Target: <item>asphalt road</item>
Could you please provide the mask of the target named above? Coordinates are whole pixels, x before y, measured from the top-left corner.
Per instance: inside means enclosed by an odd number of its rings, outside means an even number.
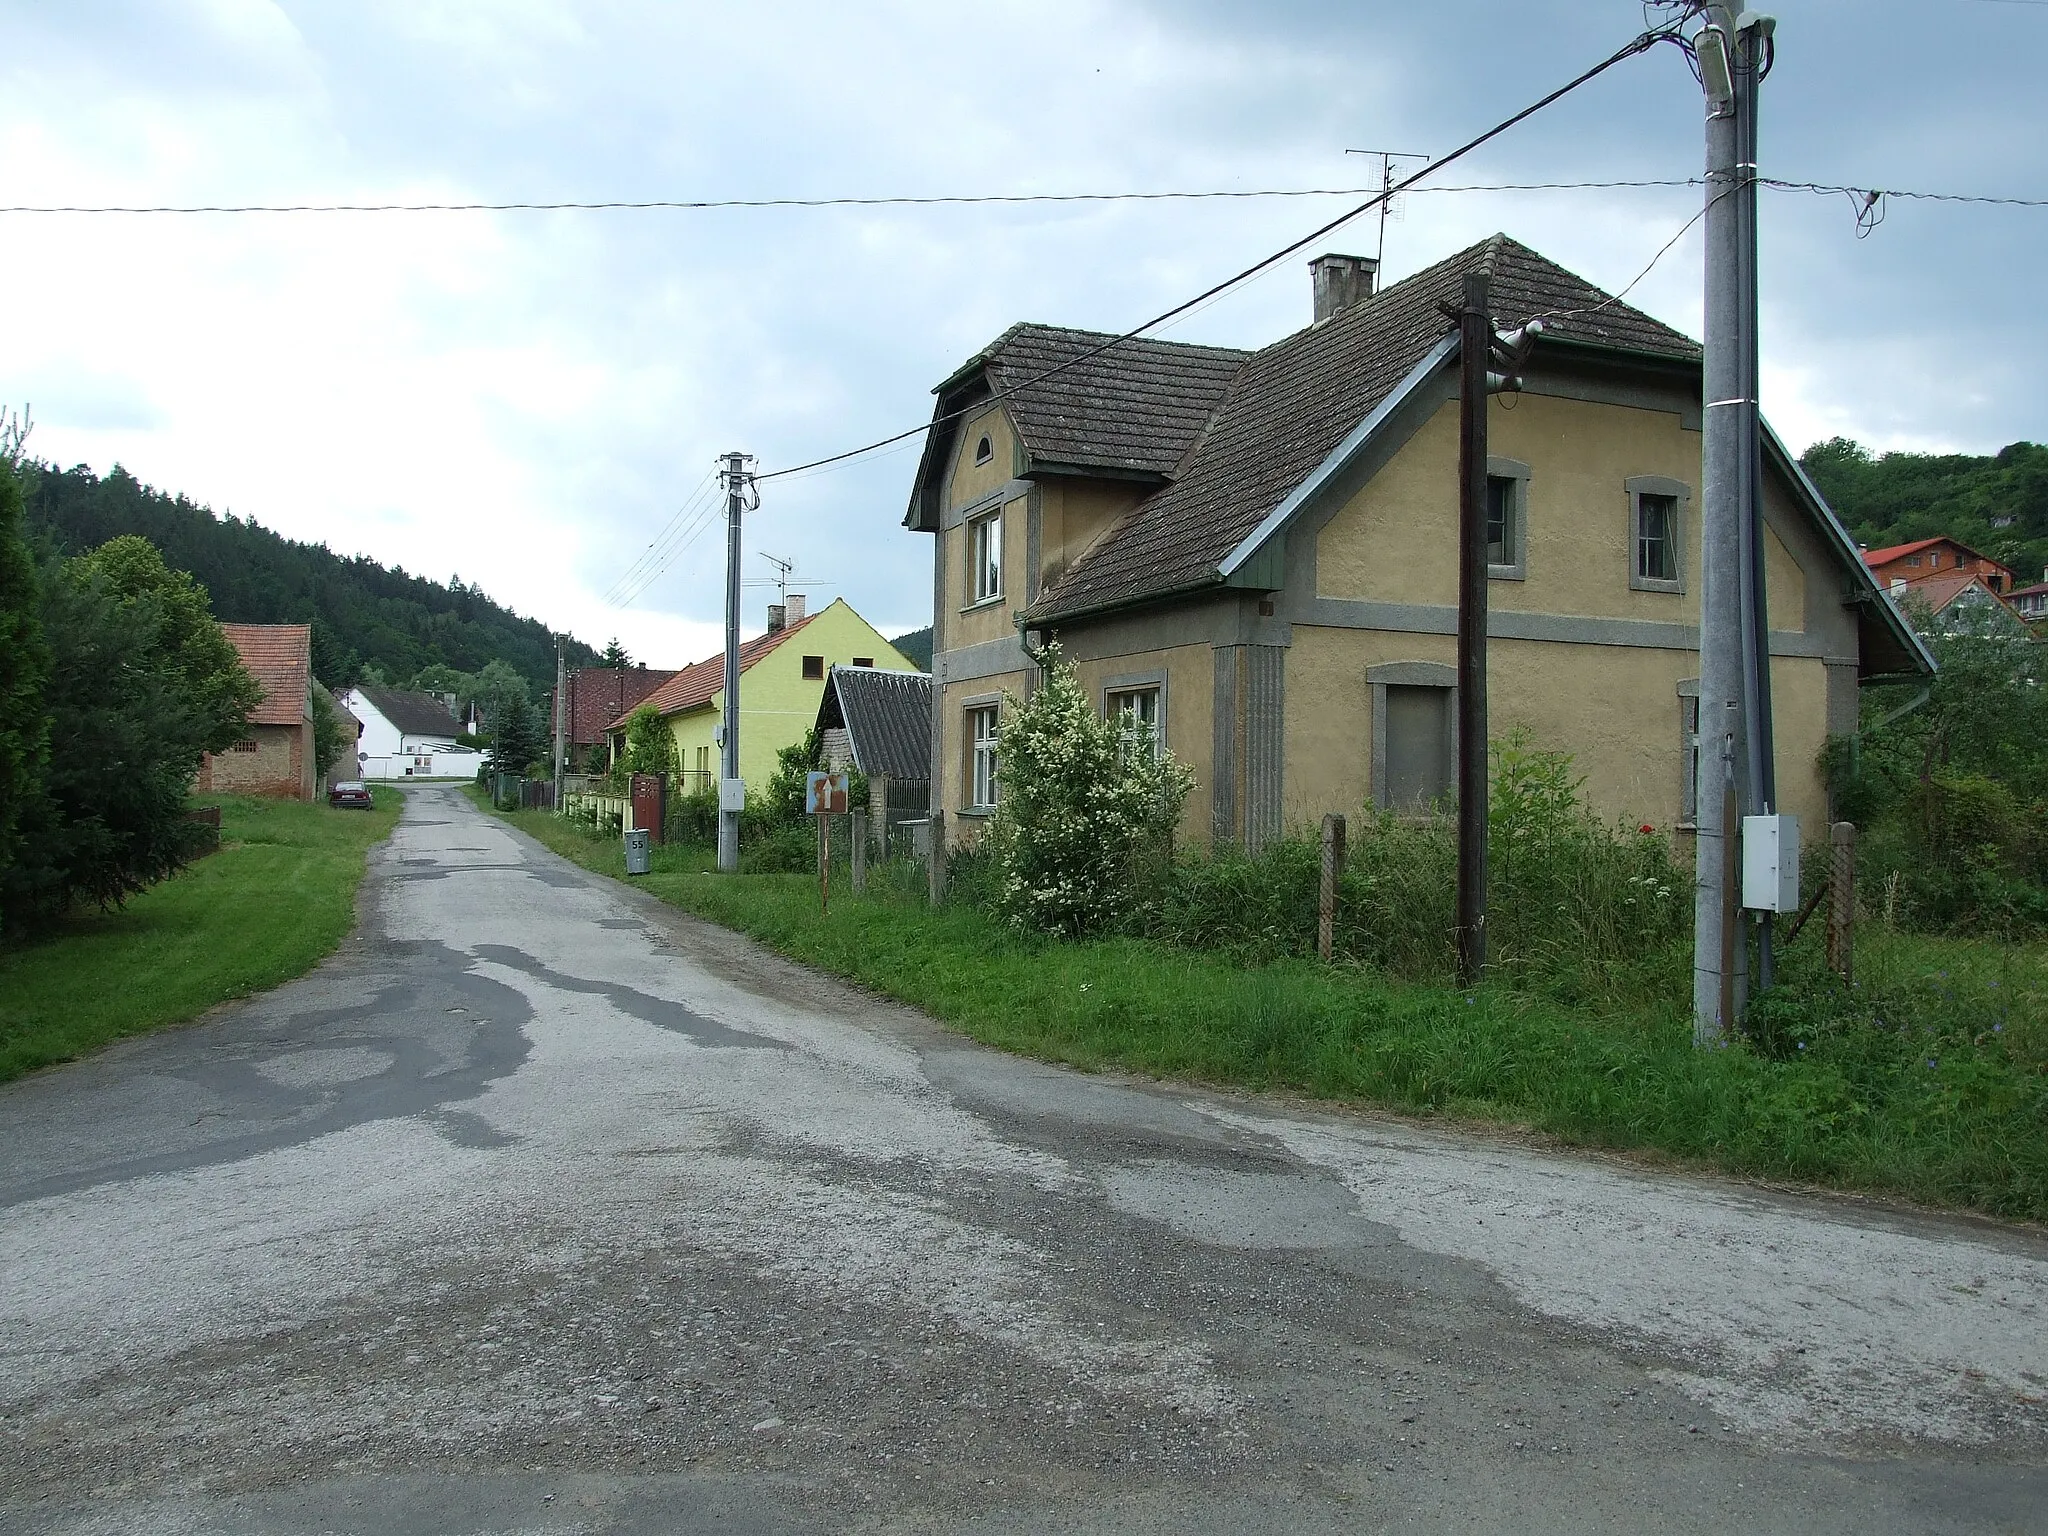
[[[420,789],[370,872],[358,937],[310,978],[211,1018],[0,1089],[0,1531],[84,1533],[624,1533],[814,1531],[1113,1532],[2048,1531],[2048,1243],[2037,1233],[1758,1190],[1286,1104],[1072,1073],[1004,1057],[569,866],[442,789]]]

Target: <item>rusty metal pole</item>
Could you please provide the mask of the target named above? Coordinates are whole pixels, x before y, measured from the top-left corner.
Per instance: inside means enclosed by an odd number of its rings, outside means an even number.
[[[1854,909],[1854,851],[1856,832],[1854,824],[1845,821],[1834,823],[1831,828],[1832,860],[1829,921],[1827,935],[1827,963],[1846,983],[1852,979]]]
[[[1486,966],[1488,708],[1487,689],[1488,581],[1486,551],[1489,379],[1493,334],[1487,274],[1466,274],[1460,315],[1461,381],[1457,734],[1458,738],[1457,789],[1458,843],[1457,890],[1457,971],[1460,985],[1476,985]]]
[[[818,834],[817,845],[819,878],[821,901],[821,913],[829,913],[829,899],[830,817],[828,813],[817,816]]]
[[[1318,918],[1318,954],[1323,961],[1330,962],[1334,955],[1338,895],[1346,852],[1346,824],[1344,816],[1332,814],[1324,817],[1322,823],[1320,896]]]

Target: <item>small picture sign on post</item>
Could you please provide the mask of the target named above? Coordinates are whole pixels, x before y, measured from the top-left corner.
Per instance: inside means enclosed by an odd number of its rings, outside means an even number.
[[[819,818],[819,874],[822,912],[829,912],[830,817],[847,813],[849,793],[848,775],[843,772],[812,771],[805,776],[805,807],[807,813]]]
[[[849,784],[848,775],[843,772],[812,771],[806,775],[806,813],[814,815],[829,815],[846,814],[848,807]]]

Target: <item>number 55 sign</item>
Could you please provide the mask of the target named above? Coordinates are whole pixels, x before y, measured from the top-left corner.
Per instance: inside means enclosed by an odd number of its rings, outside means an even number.
[[[845,773],[811,772],[805,776],[805,810],[808,815],[842,815],[848,812],[848,777]]]

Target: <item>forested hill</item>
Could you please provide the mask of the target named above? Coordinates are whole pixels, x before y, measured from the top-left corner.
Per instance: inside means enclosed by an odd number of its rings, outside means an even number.
[[[30,537],[48,533],[68,552],[88,551],[121,534],[140,534],[160,549],[169,565],[189,571],[208,589],[216,617],[227,623],[312,623],[314,667],[321,682],[336,688],[360,681],[368,664],[390,682],[403,684],[432,662],[471,674],[500,658],[539,688],[552,688],[555,670],[555,640],[539,621],[518,616],[471,587],[438,583],[359,557],[341,557],[322,545],[291,541],[265,528],[144,486],[119,466],[103,479],[84,466],[61,472],[50,466],[24,466]],[[567,650],[570,665],[594,665],[597,653],[573,640]]]
[[[1990,456],[1889,453],[1874,455],[1853,441],[1839,437],[1809,448],[1800,462],[1857,540],[1872,549],[1945,534],[2013,568],[2022,585],[2040,581],[2048,558],[2048,446],[2017,442]]]

